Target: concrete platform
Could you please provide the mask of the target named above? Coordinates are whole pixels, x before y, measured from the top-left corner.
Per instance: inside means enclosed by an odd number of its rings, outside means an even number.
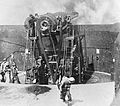
[[[4,87],[5,88],[0,89],[0,106],[68,106],[68,104],[63,102],[59,98],[59,91],[55,85],[39,85],[41,86],[45,86],[50,88],[51,90],[48,92],[42,94],[36,95],[32,93],[28,93],[25,88],[30,86],[32,85],[18,84],[8,84],[0,83],[0,87]],[[77,85],[72,85],[71,90],[71,92],[73,100],[69,105],[70,106],[110,106],[110,105],[112,102],[115,94],[114,87],[114,82],[110,82],[106,83],[90,84],[84,84],[86,85],[81,84]]]

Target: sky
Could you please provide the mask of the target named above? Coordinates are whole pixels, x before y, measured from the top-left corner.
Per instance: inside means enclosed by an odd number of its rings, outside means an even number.
[[[79,16],[76,21],[76,24],[103,24],[107,23],[108,24],[113,23],[120,22],[120,0],[0,0],[0,25],[23,25],[26,18],[29,14],[36,14],[34,13],[44,14],[48,12],[52,12],[52,13],[60,11],[66,12],[75,11],[79,13]]]

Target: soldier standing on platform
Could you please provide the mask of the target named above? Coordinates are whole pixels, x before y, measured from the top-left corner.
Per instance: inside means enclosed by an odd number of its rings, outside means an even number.
[[[76,80],[72,77],[69,78],[66,74],[65,76],[63,76],[60,86],[60,99],[62,99],[65,103],[66,99],[66,95],[68,97],[68,101],[72,101],[72,99],[70,91],[71,84]]]

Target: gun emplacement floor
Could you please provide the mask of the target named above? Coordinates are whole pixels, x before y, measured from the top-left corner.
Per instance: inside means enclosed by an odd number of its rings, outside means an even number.
[[[38,85],[20,84],[10,84],[0,83],[0,106],[68,106],[66,103],[62,102],[63,101],[59,99],[59,90],[58,90],[56,85],[42,85],[36,86]],[[110,105],[112,102],[115,94],[114,87],[114,82],[107,82],[107,83],[89,84],[84,84],[72,85],[71,90],[71,92],[73,100],[70,105],[71,106],[110,106]]]

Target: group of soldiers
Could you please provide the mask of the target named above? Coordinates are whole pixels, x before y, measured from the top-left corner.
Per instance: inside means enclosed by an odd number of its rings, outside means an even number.
[[[0,71],[1,79],[0,77],[1,81],[2,82],[11,83],[15,83],[15,82],[20,84],[20,81],[18,75],[18,69],[16,64],[14,61],[11,65],[9,61],[6,60],[8,59],[4,59],[1,64],[0,67]]]
[[[48,84],[48,80],[50,73],[49,75],[49,71],[43,58],[41,57],[43,56],[39,56],[38,60],[37,58],[36,60],[36,64],[30,68],[26,69],[26,74],[25,83],[40,84]]]
[[[32,82],[30,83],[37,84],[35,83],[40,84],[48,84],[48,78],[50,77],[49,70],[46,65],[44,59],[43,60],[41,56],[36,62],[36,66],[32,67],[34,68],[28,69],[26,71],[26,78],[30,79]],[[5,59],[4,59],[1,64],[0,67],[0,71],[1,79],[0,77],[1,82],[10,83],[16,83],[20,84],[20,82],[18,74],[18,69],[16,63],[15,65],[15,61],[14,63],[13,61],[11,65],[10,62]],[[70,91],[70,87],[72,83],[73,83],[75,79],[74,78],[69,76],[69,74],[63,72],[64,70],[63,63],[62,65],[61,63],[60,68],[61,73],[59,73],[59,76],[62,76],[57,79],[56,78],[56,82],[57,82],[58,79],[59,81],[60,82],[56,83],[59,89],[60,91],[60,98],[64,101],[65,101],[65,97],[68,96],[68,100],[70,101],[72,100]]]
[[[48,84],[48,75],[49,77],[48,69],[43,58],[42,57],[41,55],[36,61],[36,65],[31,68],[24,70],[22,71],[25,71],[25,83],[27,82],[26,80],[29,80],[29,83],[37,84],[35,83],[42,84]],[[12,61],[8,60],[6,58],[4,59],[3,60],[0,65],[0,80],[1,82],[10,83],[19,83],[19,84],[21,83],[19,77],[19,72],[20,72],[18,68],[18,67],[14,61],[10,62]]]

